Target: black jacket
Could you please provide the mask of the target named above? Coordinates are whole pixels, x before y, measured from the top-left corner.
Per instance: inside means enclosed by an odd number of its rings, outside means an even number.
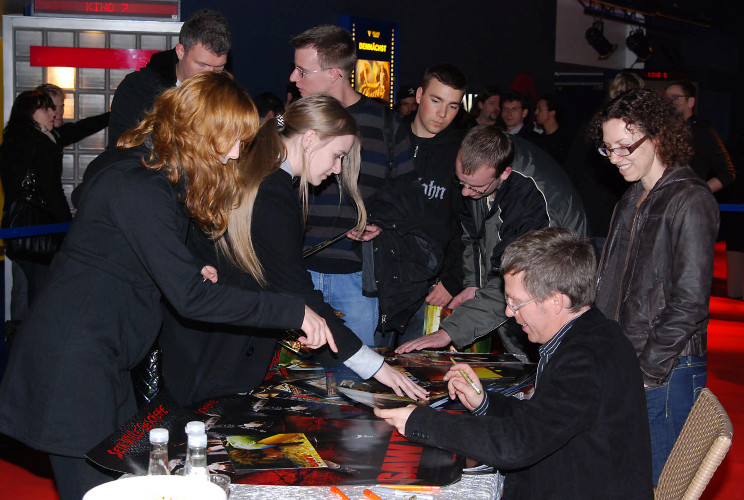
[[[690,167],[704,182],[713,177],[719,178],[724,187],[734,184],[735,176],[735,169],[725,145],[714,128],[707,122],[699,119],[694,115],[686,120],[692,136],[692,142],[694,154],[690,162]]]
[[[652,499],[650,436],[644,391],[637,360],[632,347],[615,322],[607,320],[597,309],[591,309],[577,319],[543,370],[533,397],[528,401],[489,392],[488,414],[484,416],[453,414],[424,407],[416,407],[406,423],[406,436],[411,440],[439,447],[492,465],[506,475],[503,499]]]
[[[402,122],[396,134],[396,144],[409,142],[408,156],[398,162],[385,188],[380,190],[366,202],[370,222],[381,221],[389,226],[395,226],[396,230],[385,230],[366,247],[374,261],[374,279],[379,300],[381,328],[385,331],[391,329],[402,332],[409,320],[422,304],[432,284],[438,279],[452,296],[461,291],[463,279],[461,229],[456,216],[462,207],[460,191],[454,181],[455,160],[465,131],[451,126],[433,137],[426,139],[415,136],[411,129],[411,118]]]
[[[166,297],[178,312],[197,320],[274,328],[299,328],[304,318],[304,303],[296,297],[250,291],[220,283],[204,282],[200,272],[204,263],[190,252],[184,242],[190,217],[181,200],[183,187],[173,185],[164,173],[144,168],[140,162],[142,150],[106,151],[89,166],[92,173],[81,186],[80,206],[63,245],[53,262],[48,285],[42,290],[14,340],[13,348],[0,388],[0,431],[38,450],[78,458],[128,420],[137,410],[129,371],[141,361],[151,347],[159,331],[162,317],[161,297]]]
[[[30,166],[36,172],[36,184],[38,192],[47,204],[50,211],[59,222],[65,222],[71,220],[71,212],[61,183],[62,167],[62,147],[57,144],[50,138],[39,130],[33,129],[29,133],[19,137],[15,134],[6,134],[4,142],[0,148],[0,176],[2,180],[5,197],[4,211],[8,209],[16,198],[27,170]]]
[[[117,88],[111,106],[111,115],[109,121],[109,135],[108,148],[114,148],[120,136],[141,121],[147,112],[152,109],[155,99],[165,90],[175,85],[177,80],[175,69],[178,59],[174,48],[166,51],[153,54],[145,67],[127,75]]]
[[[57,140],[57,144],[59,148],[63,148],[75,143],[107,127],[109,122],[110,112],[106,112],[98,115],[72,122],[64,123],[60,127],[52,129],[52,133]]]
[[[619,322],[625,335],[629,337],[639,358],[645,384],[654,387],[661,385],[678,362],[678,356],[703,356],[706,352],[708,312],[713,272],[714,248],[719,222],[719,209],[707,185],[688,167],[668,167],[637,210],[637,204],[643,192],[640,181],[631,186],[617,204],[600,263],[596,305],[606,316]]]
[[[166,315],[160,338],[165,385],[180,404],[185,404],[211,397],[249,391],[256,387],[264,378],[277,340],[286,337],[283,331],[204,324]],[[292,178],[286,171],[278,170],[265,178],[260,185],[255,201],[251,229],[253,244],[270,291],[290,294],[297,297],[326,320],[339,350],[337,355],[325,347],[313,352],[317,360],[329,367],[345,361],[362,347],[361,341],[334,312],[333,308],[324,302],[321,292],[315,290],[302,255],[303,221],[297,193],[292,186]],[[214,243],[192,225],[187,242],[189,248],[206,262],[218,268],[219,282],[256,291],[261,289],[252,277],[216,254]]]

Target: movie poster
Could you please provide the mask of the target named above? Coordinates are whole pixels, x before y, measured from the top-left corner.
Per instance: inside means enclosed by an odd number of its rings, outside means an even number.
[[[174,402],[160,397],[87,454],[88,458],[107,469],[138,474],[146,473],[149,455],[148,431],[156,426],[169,429],[169,465],[175,474],[182,467],[186,449],[185,425],[189,420],[205,421],[208,437],[208,464],[210,471],[228,474],[235,484],[309,485],[358,484],[409,484],[446,485],[460,479],[465,459],[446,451],[410,442],[382,420],[377,419],[367,410],[345,405],[332,405],[275,397],[264,399],[250,395],[237,395],[208,401],[186,408],[177,408]]]

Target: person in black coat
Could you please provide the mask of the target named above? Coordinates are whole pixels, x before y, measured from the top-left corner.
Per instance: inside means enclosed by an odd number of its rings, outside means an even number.
[[[173,49],[153,54],[145,67],[127,75],[117,88],[111,104],[111,114],[109,124],[108,149],[115,148],[119,137],[126,131],[138,123],[152,107],[156,97],[165,90],[174,86],[197,73],[210,71],[221,72],[226,66],[231,45],[231,35],[228,22],[222,14],[213,10],[203,9],[194,13],[183,23],[179,35],[179,42]]]
[[[595,294],[595,258],[591,243],[568,230],[561,228],[544,228],[524,234],[507,248],[501,260],[507,298],[506,315],[515,318],[531,342],[541,344],[534,394],[525,400],[482,391],[481,382],[468,364],[455,364],[445,376],[451,397],[459,399],[472,414],[453,414],[424,407],[408,407],[390,410],[375,409],[375,414],[394,426],[410,440],[443,448],[493,466],[505,475],[503,498],[511,499],[587,499],[592,498],[653,499],[651,476],[651,448],[642,377],[632,344],[622,333],[617,323],[607,319],[592,304]],[[472,384],[462,374],[470,376]]]
[[[383,361],[382,357],[363,344],[325,302],[320,291],[315,290],[302,255],[305,210],[308,185],[319,185],[332,175],[338,175],[340,184],[358,210],[356,233],[364,230],[366,213],[356,186],[360,162],[356,123],[350,113],[334,98],[324,95],[314,95],[293,102],[281,118],[268,120],[261,128],[255,142],[240,162],[246,180],[240,206],[231,212],[226,235],[218,240],[222,254],[235,257],[220,262],[218,271],[221,279],[255,289],[286,293],[300,297],[327,321],[338,348],[338,355],[324,348],[315,353],[319,361],[329,367],[342,363],[364,378],[374,377],[400,395],[404,393],[415,398],[424,397],[425,391]],[[167,319],[160,338],[165,385],[179,402],[183,404],[226,394],[251,390],[263,380],[273,352],[271,340],[282,337],[282,332],[252,329],[225,329],[174,318]],[[207,259],[214,258],[214,249],[195,231],[189,235],[189,245]],[[218,342],[204,332],[221,331]],[[300,198],[292,184],[299,177]]]
[[[3,144],[0,148],[0,170],[5,196],[4,215],[18,196],[23,179],[29,169],[35,174],[37,194],[44,200],[50,213],[58,223],[71,220],[71,212],[63,190],[61,181],[62,169],[62,148],[58,145],[52,132],[54,120],[54,105],[52,99],[42,91],[27,91],[20,94],[14,102],[9,119],[4,132]],[[25,316],[26,304],[30,304],[47,278],[51,256],[45,257],[13,254],[9,254],[14,263],[18,264],[26,278],[28,285],[26,297],[16,296],[15,286],[11,302],[12,320],[22,320]]]
[[[256,109],[246,92],[226,73],[203,73],[160,95],[148,117],[120,140],[121,151],[106,151],[89,166],[79,194],[78,211],[63,245],[53,263],[49,281],[18,332],[0,388],[0,431],[34,448],[49,453],[61,499],[80,499],[86,490],[111,478],[86,462],[83,455],[137,412],[130,372],[148,352],[161,328],[162,296],[183,316],[203,321],[278,328],[301,328],[307,336],[299,339],[313,349],[333,341],[325,321],[304,305],[301,299],[288,295],[250,291],[213,282],[214,273],[201,274],[211,264],[194,256],[184,244],[191,219],[204,231],[218,238],[226,229],[229,209],[233,206],[241,177],[235,165],[241,141],[252,141],[258,124]]]

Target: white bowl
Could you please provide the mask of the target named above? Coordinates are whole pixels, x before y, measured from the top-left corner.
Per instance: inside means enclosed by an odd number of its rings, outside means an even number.
[[[113,481],[100,485],[90,490],[84,495],[83,500],[226,500],[226,494],[220,487],[202,478],[187,477],[172,475],[167,476],[139,476],[126,478]]]

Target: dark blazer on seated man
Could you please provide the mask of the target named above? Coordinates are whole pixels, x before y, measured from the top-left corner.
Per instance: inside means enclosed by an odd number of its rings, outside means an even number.
[[[461,369],[469,373],[475,384],[481,383],[467,364],[454,365],[445,377],[449,382],[450,394],[456,394],[473,414],[454,414],[425,407],[409,407],[390,410],[375,410],[376,414],[394,425],[411,440],[446,449],[493,466],[505,475],[503,499],[652,499],[650,436],[641,370],[633,347],[616,322],[606,319],[600,311],[591,306],[595,292],[592,249],[580,249],[589,259],[584,265],[571,262],[571,255],[578,253],[568,245],[563,259],[555,246],[534,245],[535,236],[574,239],[590,244],[565,229],[547,228],[525,234],[508,248],[503,258],[508,315],[515,317],[531,341],[541,344],[535,391],[531,398],[523,400],[489,392],[483,398],[457,373]],[[552,274],[559,280],[573,269],[587,276],[560,292],[549,283],[543,283],[543,299],[530,281],[547,281],[534,275],[550,274],[550,264],[532,274],[519,268],[532,257],[515,266],[513,254],[529,254],[529,250],[519,244],[530,237],[535,256],[544,253],[549,264],[551,255],[559,255],[553,262],[568,261],[568,265]],[[577,283],[586,290],[581,301],[567,295]]]

